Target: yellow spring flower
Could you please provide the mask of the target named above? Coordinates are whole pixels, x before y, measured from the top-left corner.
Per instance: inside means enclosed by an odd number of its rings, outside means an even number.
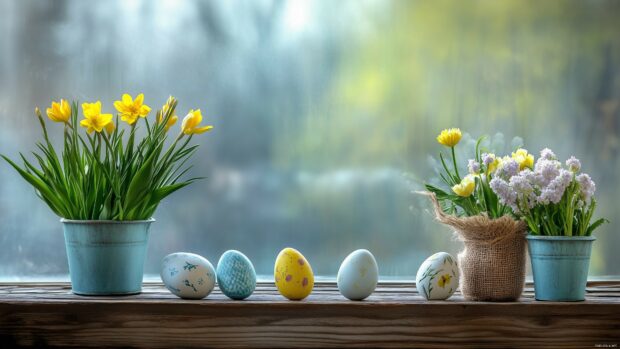
[[[200,134],[210,130],[214,127],[210,125],[199,127],[199,125],[202,121],[202,117],[200,109],[196,110],[192,110],[187,114],[182,123],[182,132],[187,135],[196,134]]]
[[[473,192],[475,188],[475,176],[471,175],[466,175],[461,181],[461,183],[457,184],[452,187],[453,192],[459,196],[463,197],[467,197],[471,195]]]
[[[438,281],[438,286],[444,288],[445,288],[446,285],[449,285],[452,277],[450,274],[444,274],[443,276],[442,274]]]
[[[521,170],[525,170],[523,169],[528,168],[532,169],[534,165],[534,157],[532,154],[528,154],[528,150],[521,148],[514,152],[512,154],[512,159],[514,159],[519,165],[519,169]]]
[[[171,95],[163,106],[161,112],[157,114],[157,123],[160,124],[163,122],[164,117],[168,112],[171,106],[170,106],[173,99],[173,98]],[[168,131],[178,120],[178,116],[175,114],[170,117],[167,122],[165,126],[165,130]]]
[[[86,128],[88,133],[92,133],[93,131],[100,132],[112,122],[112,114],[101,114],[101,103],[102,102],[98,101],[94,103],[83,103],[82,106],[85,119],[81,120],[80,125]]]
[[[110,121],[105,127],[105,129],[108,134],[112,134],[115,131],[116,127],[113,121]]]
[[[453,147],[458,144],[461,139],[462,135],[460,129],[456,128],[452,128],[450,129],[446,129],[442,131],[441,132],[437,137],[437,140],[439,143],[448,147]]]
[[[486,173],[487,175],[496,171],[500,164],[500,160],[495,154],[491,153],[487,154],[487,155],[490,160],[488,160],[487,168]]]
[[[143,103],[144,99],[144,95],[141,93],[134,99],[128,94],[123,94],[121,101],[114,101],[114,106],[121,115],[121,119],[131,125],[135,123],[138,117],[146,117],[151,110],[151,108]]]
[[[71,116],[71,107],[69,102],[61,98],[60,102],[56,102],[52,101],[51,107],[46,109],[47,116],[54,122],[59,122],[68,123]]]
[[[172,115],[168,120],[165,126],[165,131],[168,131],[178,120],[178,116],[176,115]],[[158,120],[159,123],[161,123],[161,121],[163,120]],[[161,119],[161,115],[160,118]]]

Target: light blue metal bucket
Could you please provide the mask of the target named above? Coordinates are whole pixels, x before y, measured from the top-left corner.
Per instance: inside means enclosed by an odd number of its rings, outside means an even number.
[[[536,300],[553,301],[581,301],[585,300],[585,295],[592,244],[596,237],[539,236],[527,235],[528,245],[534,279],[535,295]]]
[[[147,249],[149,229],[154,219],[142,221],[79,221],[62,219],[72,288],[73,293],[84,295],[123,295],[140,293],[143,276],[143,267]]]

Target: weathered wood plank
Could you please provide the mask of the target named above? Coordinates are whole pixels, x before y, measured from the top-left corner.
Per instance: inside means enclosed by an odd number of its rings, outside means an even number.
[[[590,348],[600,345],[620,345],[620,282],[599,282],[589,285],[587,301],[568,303],[534,301],[531,287],[527,287],[520,302],[493,303],[464,301],[459,294],[447,301],[424,301],[417,293],[413,284],[391,282],[380,285],[375,293],[365,302],[351,302],[339,295],[334,283],[318,283],[312,295],[304,301],[288,301],[278,295],[273,284],[260,284],[255,293],[245,301],[231,301],[216,289],[208,298],[198,301],[181,300],[172,295],[159,284],[145,284],[142,295],[120,297],[82,297],[71,294],[69,285],[48,283],[0,284],[0,342],[5,346],[97,347],[106,346],[149,348],[176,347],[218,347],[233,348],[256,347],[419,347],[432,348],[461,347],[480,348],[509,347]]]

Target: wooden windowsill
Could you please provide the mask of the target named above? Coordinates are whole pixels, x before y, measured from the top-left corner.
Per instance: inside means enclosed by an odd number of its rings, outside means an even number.
[[[183,300],[171,295],[160,283],[145,283],[141,295],[118,297],[82,297],[71,293],[69,283],[40,283],[0,284],[0,347],[11,346],[95,347],[108,346],[149,348],[172,347],[322,347],[418,347],[439,348],[456,347],[489,348],[493,347],[620,348],[620,282],[614,281],[589,282],[587,301],[568,303],[534,301],[532,287],[528,285],[520,302],[499,303],[466,301],[458,294],[447,301],[426,301],[418,295],[412,283],[381,283],[374,294],[364,302],[348,301],[339,294],[334,283],[318,283],[310,297],[302,301],[288,301],[278,294],[273,284],[261,283],[249,300],[232,301],[221,294],[217,288],[207,298],[197,301]]]

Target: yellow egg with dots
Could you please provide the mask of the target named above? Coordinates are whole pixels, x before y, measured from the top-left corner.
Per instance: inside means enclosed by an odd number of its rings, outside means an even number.
[[[292,248],[285,248],[279,254],[276,259],[274,270],[275,283],[278,290],[283,296],[291,300],[301,300],[307,297],[312,291],[314,284],[314,277],[312,269],[310,265],[303,255],[298,251]]]

